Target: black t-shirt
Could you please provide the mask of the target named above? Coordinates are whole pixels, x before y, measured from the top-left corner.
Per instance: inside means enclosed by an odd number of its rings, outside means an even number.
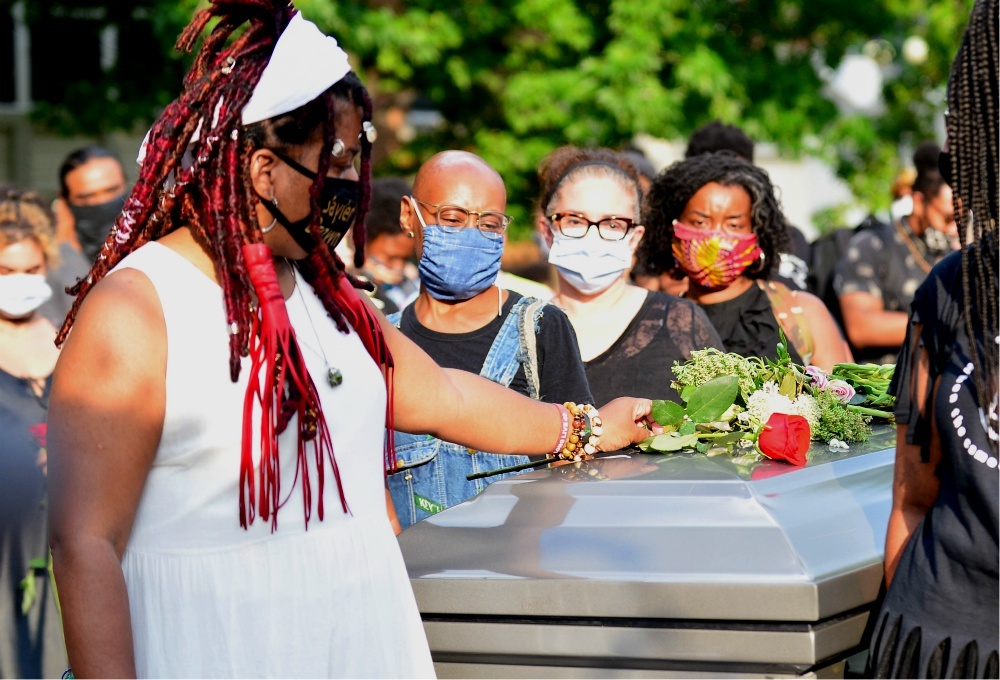
[[[718,332],[726,351],[746,357],[756,357],[777,359],[777,346],[780,341],[779,331],[780,327],[767,294],[755,281],[745,292],[731,300],[702,306],[708,318]],[[788,351],[793,362],[803,364],[802,359],[795,348],[788,342]]]
[[[566,315],[554,305],[545,305],[538,325],[537,346],[540,400],[553,403],[572,401],[578,403],[593,403],[580,355],[575,333]],[[523,296],[508,290],[508,298],[502,308],[502,314],[478,330],[466,333],[440,333],[427,328],[418,321],[412,304],[402,311],[400,330],[436,361],[440,366],[479,374],[495,338],[514,305]],[[530,394],[523,366],[518,368],[509,388],[525,395]]]
[[[996,375],[988,375],[970,359],[970,342],[965,328],[960,252],[946,256],[932,271],[916,293],[911,310],[910,323],[889,391],[896,396],[895,415],[897,423],[907,426],[906,442],[921,445],[921,459],[928,460],[931,443],[931,418],[939,434],[941,461],[934,471],[940,483],[934,503],[906,543],[880,613],[871,656],[874,668],[892,677],[996,677],[1000,628],[998,576],[1000,522],[998,518],[998,459],[992,438],[997,436],[996,402],[986,405],[987,417],[976,393],[976,372],[987,380],[987,392],[996,396]],[[925,392],[919,393],[915,367],[926,349],[929,375]],[[977,344],[997,342],[995,337],[978,337]],[[889,628],[898,626],[898,635],[890,634]],[[939,645],[948,638],[943,656]],[[969,656],[969,644],[977,648]]]
[[[634,318],[620,337],[604,352],[586,363],[587,378],[598,404],[602,405],[615,398],[624,396],[679,401],[679,395],[669,386],[675,377],[672,371],[674,361],[682,362],[690,358],[691,351],[711,347],[722,348],[722,342],[703,311],[694,302],[661,292],[650,292]]]

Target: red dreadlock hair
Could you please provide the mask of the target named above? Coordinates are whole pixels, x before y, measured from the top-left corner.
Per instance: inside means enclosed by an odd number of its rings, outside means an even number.
[[[235,383],[240,376],[241,358],[248,355],[258,328],[254,297],[244,246],[261,243],[262,235],[255,208],[259,200],[252,186],[249,168],[250,154],[264,146],[290,147],[322,136],[318,174],[310,188],[311,206],[309,229],[315,242],[307,259],[297,265],[342,333],[353,325],[385,373],[389,387],[388,430],[391,434],[391,358],[374,321],[351,303],[353,293],[345,297],[345,289],[366,286],[347,273],[343,262],[325,243],[319,232],[321,188],[328,172],[335,136],[335,100],[343,100],[362,108],[363,120],[370,121],[373,108],[369,95],[355,74],[350,73],[315,99],[293,111],[243,127],[241,116],[282,34],[296,11],[286,0],[212,0],[209,7],[198,12],[176,41],[176,50],[190,52],[212,19],[219,19],[203,41],[186,76],[180,96],[166,107],[147,135],[145,154],[137,181],[88,276],[69,291],[78,296],[55,340],[60,346],[71,330],[81,303],[92,288],[131,252],[183,225],[212,258],[224,298],[230,350],[230,376]],[[370,204],[371,142],[362,134],[360,171],[361,201],[353,228],[356,266],[364,260],[364,218]],[[304,396],[288,384],[279,387],[294,404]],[[391,436],[386,441],[386,468],[395,467]]]

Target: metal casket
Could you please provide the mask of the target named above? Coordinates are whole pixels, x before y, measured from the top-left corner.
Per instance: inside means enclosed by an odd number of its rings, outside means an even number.
[[[890,506],[895,429],[879,425],[870,441],[845,451],[814,444],[805,468],[772,461],[740,467],[726,455],[710,458],[700,454],[624,455],[536,471],[495,482],[478,496],[410,527],[398,537],[440,677],[844,677],[846,658],[856,652],[881,583],[884,541]]]

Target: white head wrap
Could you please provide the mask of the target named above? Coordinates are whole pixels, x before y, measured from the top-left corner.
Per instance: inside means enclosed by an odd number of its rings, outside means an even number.
[[[313,100],[347,75],[351,69],[347,54],[338,44],[336,39],[321,32],[316,25],[297,12],[279,37],[269,61],[242,112],[242,125],[250,125],[292,111]],[[141,164],[145,156],[149,132],[140,146],[137,162]],[[204,120],[199,123],[191,139],[192,143],[198,140]],[[215,128],[221,103],[215,109],[210,128]]]
[[[305,19],[300,13],[296,13],[278,40],[271,57],[242,113],[242,124],[248,125],[292,111],[314,99],[349,73],[351,69],[347,54],[338,44],[335,38],[325,35],[311,22]]]

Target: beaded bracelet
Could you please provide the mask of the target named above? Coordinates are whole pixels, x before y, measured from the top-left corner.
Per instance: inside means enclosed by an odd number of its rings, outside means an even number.
[[[584,455],[593,455],[599,450],[600,438],[603,432],[602,421],[596,408],[589,404],[578,405],[573,402],[565,402],[563,405],[572,417],[570,434],[558,453],[559,457],[568,460],[578,461],[582,460]]]
[[[559,412],[561,419],[561,429],[558,441],[550,455],[558,455],[562,451],[566,444],[570,435],[570,416],[569,411],[564,405],[558,404],[554,404]]]

